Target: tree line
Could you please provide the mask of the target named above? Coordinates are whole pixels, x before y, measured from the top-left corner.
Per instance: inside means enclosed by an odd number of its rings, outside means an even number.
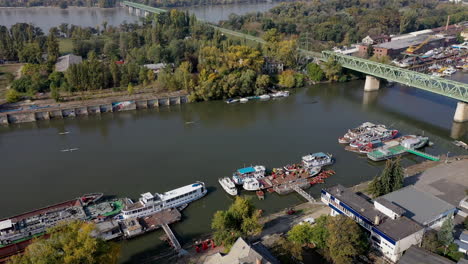
[[[401,1],[397,0],[383,1],[334,0],[326,1],[314,0],[316,1],[282,3],[263,13],[259,12],[242,15],[232,14],[228,20],[220,22],[223,26],[255,35],[260,35],[273,28],[288,36],[295,36],[298,40],[299,47],[316,50],[321,50],[336,45],[347,45],[358,42],[367,35],[397,34],[437,27],[444,26],[447,20],[447,16],[450,15],[450,24],[468,20],[468,6],[431,0],[419,0]]]

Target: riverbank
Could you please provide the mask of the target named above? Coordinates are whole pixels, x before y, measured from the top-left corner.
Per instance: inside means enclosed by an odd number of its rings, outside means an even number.
[[[117,112],[122,111],[155,108],[162,106],[167,106],[188,103],[188,94],[182,91],[176,92],[159,93],[149,92],[143,92],[130,95],[122,93],[103,97],[103,98],[58,103],[51,99],[45,99],[33,101],[25,101],[13,104],[8,104],[0,106],[0,124],[5,125],[53,119],[61,119],[70,117],[83,116],[93,114],[98,114],[108,112]]]

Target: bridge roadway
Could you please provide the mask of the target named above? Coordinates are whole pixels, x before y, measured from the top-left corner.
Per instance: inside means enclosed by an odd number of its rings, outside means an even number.
[[[377,78],[385,79],[403,84],[448,97],[452,98],[458,101],[457,107],[454,118],[455,122],[468,122],[468,84],[454,81],[413,71],[356,57],[341,54],[330,51],[317,52],[299,49],[300,52],[307,56],[323,61],[329,60],[330,58],[336,60],[343,67],[367,74],[366,78],[365,91],[374,91],[379,90],[380,82]],[[264,44],[264,39],[239,32],[219,27],[206,22],[206,23],[224,34]],[[145,16],[151,13],[160,13],[167,12],[167,10],[127,1],[123,1],[121,5],[129,7],[129,9],[142,10]]]

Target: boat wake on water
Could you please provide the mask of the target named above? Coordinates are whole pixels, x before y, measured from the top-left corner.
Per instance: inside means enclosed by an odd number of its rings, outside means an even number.
[[[71,152],[79,150],[79,148],[68,148],[70,149],[65,149],[59,150],[62,152]]]

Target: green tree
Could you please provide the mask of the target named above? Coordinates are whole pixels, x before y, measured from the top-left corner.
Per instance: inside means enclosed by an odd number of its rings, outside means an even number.
[[[438,238],[437,232],[433,230],[429,230],[427,231],[426,231],[422,240],[422,242],[421,247],[431,252],[436,253],[437,251],[442,245],[439,241]]]
[[[377,197],[397,190],[403,187],[404,175],[404,171],[401,165],[400,158],[393,160],[387,160],[385,167],[380,176],[376,176],[370,183],[368,187],[368,191],[372,196]]]
[[[444,247],[444,255],[445,255],[449,246],[451,245],[454,240],[453,234],[454,232],[454,225],[451,214],[443,223],[437,235],[439,240]]]
[[[268,75],[261,75],[257,77],[255,84],[255,94],[257,95],[261,95],[266,93],[268,88],[269,87],[271,83],[270,78]]]
[[[328,226],[328,222],[331,217],[327,215],[323,216],[320,216],[320,217],[316,219],[315,223],[312,228],[311,236],[311,240],[316,246],[317,247],[321,249],[326,249],[327,245],[327,241],[329,236]]]
[[[292,241],[292,242],[300,244],[302,246],[313,243],[312,238],[312,231],[313,227],[308,223],[304,223],[302,224],[298,224],[294,226],[291,229],[287,234],[288,234],[288,240]]]
[[[131,95],[134,93],[134,88],[132,84],[130,83],[129,82],[127,89],[128,94]]]
[[[18,102],[21,98],[21,94],[17,91],[14,89],[8,89],[8,91],[6,93],[6,99],[8,103],[13,103]]]
[[[335,264],[344,264],[353,263],[354,258],[366,252],[369,245],[367,239],[357,223],[355,223],[352,219],[342,215],[338,215],[338,216],[330,218],[328,222],[327,227],[329,233],[327,241],[327,246],[330,258],[332,259]]]
[[[59,44],[56,35],[51,31],[48,36],[47,39],[46,43],[47,47],[47,60],[50,64],[54,64],[57,60],[59,56],[60,53],[59,48]]]
[[[55,83],[51,83],[50,88],[51,93],[51,97],[57,102],[61,101],[60,100],[60,93],[58,88]]]
[[[325,78],[324,73],[322,69],[318,64],[314,63],[309,63],[307,66],[307,71],[309,79],[316,82],[322,81]]]
[[[42,52],[40,47],[38,43],[34,42],[33,43],[29,43],[25,44],[23,48],[19,51],[18,56],[19,54],[19,60],[22,62],[32,63],[37,64],[42,62]]]
[[[329,59],[329,60],[323,63],[324,67],[323,69],[325,74],[326,78],[331,81],[337,81],[340,77],[342,73],[342,66],[336,61],[332,58]]]
[[[41,237],[28,246],[24,254],[15,256],[10,260],[9,264],[31,264],[52,263],[75,264],[97,264],[104,263],[113,264],[117,263],[120,249],[116,243],[106,242],[91,235],[95,227],[93,223],[86,223],[79,221],[73,221],[55,227],[48,231],[51,237],[47,238]]]
[[[373,44],[369,44],[367,47],[367,58],[370,58],[374,56],[374,49],[372,45]]]
[[[237,238],[241,236],[249,236],[259,234],[262,229],[262,225],[259,223],[260,211],[255,209],[255,208],[250,200],[242,197],[236,197],[234,203],[225,211],[217,211],[213,217],[211,226],[215,230],[214,235],[215,242],[218,244],[222,244],[228,248],[230,248]]]

